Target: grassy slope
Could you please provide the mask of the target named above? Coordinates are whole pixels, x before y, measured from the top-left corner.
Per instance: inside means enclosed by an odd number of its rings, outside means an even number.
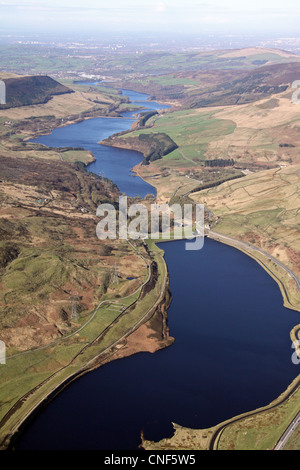
[[[202,112],[188,111],[184,110],[168,114],[167,113],[158,118],[154,117],[155,126],[154,128],[155,132],[162,132],[168,134],[176,143],[187,158],[196,164],[203,161],[207,143],[219,136],[229,134],[233,132],[235,125],[233,121],[217,120],[213,118],[213,112],[209,113]],[[177,159],[182,160],[184,158],[176,149],[167,156],[168,159]],[[154,129],[146,129],[129,135],[133,136],[152,133]]]
[[[217,64],[211,57],[210,67],[199,67],[197,70],[193,68],[192,59],[190,68],[170,73],[134,79],[131,83],[127,82],[123,83],[124,88],[133,88],[149,94],[153,99],[162,100],[183,106],[187,108],[217,106],[240,105],[258,101],[271,95],[282,93],[299,75],[300,69],[299,56],[295,56],[289,63],[282,63],[274,59],[269,62],[261,63],[262,61],[253,68],[241,63],[235,62],[235,67],[225,62]],[[253,60],[253,64],[257,61]]]
[[[221,176],[219,169],[204,169],[203,165],[208,147],[210,143],[223,136],[232,134],[235,128],[235,124],[232,120],[216,119],[213,111],[208,112],[197,110],[182,110],[155,116],[147,122],[147,127],[124,135],[120,138],[115,138],[112,145],[126,145],[127,141],[132,145],[129,139],[144,135],[149,135],[153,133],[165,133],[175,142],[178,148],[147,166],[140,166],[136,169],[141,176],[156,186],[159,199],[165,201],[170,200],[176,190],[179,194],[183,194],[200,186],[203,182],[216,181],[224,177],[229,179],[234,176],[240,174],[240,170],[224,169]],[[226,157],[226,152],[220,152],[222,158]],[[135,149],[140,148],[137,140]]]

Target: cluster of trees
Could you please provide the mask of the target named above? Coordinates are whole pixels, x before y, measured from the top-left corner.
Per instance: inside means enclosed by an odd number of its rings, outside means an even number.
[[[143,164],[149,164],[149,162],[154,161],[163,157],[163,156],[168,154],[174,150],[178,147],[176,143],[165,133],[158,133],[152,134],[139,134],[139,140],[144,142],[149,145],[149,150],[145,156]]]
[[[241,174],[236,174],[238,175],[233,175],[229,177],[225,177],[215,181],[205,183],[191,190],[191,193],[197,192],[202,190],[207,189],[218,186],[219,185],[225,182],[239,178],[243,177],[245,175]]]
[[[208,167],[218,167],[233,166],[235,163],[234,159],[214,159],[212,160],[206,160],[205,162],[205,166]]]
[[[279,144],[279,147],[283,148],[288,147],[294,148],[295,146],[296,145],[285,143],[283,144]]]
[[[139,124],[141,127],[145,126],[146,122],[153,116],[159,113],[156,111],[149,111],[151,112],[147,112],[141,113],[139,121]]]
[[[7,243],[9,244],[6,244],[0,248],[0,268],[4,268],[5,267],[11,262],[18,257],[18,256],[20,252],[19,247],[11,243]]]

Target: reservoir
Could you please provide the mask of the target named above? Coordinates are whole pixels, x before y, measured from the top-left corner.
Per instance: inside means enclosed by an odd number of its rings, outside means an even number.
[[[125,112],[122,118],[112,118],[102,117],[90,119],[71,125],[55,129],[51,134],[42,136],[32,140],[32,142],[37,142],[52,147],[65,147],[69,146],[76,147],[81,147],[92,152],[95,158],[95,162],[91,163],[87,169],[92,172],[105,177],[113,181],[123,193],[130,197],[139,196],[142,198],[148,194],[157,194],[155,188],[132,173],[132,168],[143,160],[143,154],[130,150],[107,147],[97,143],[112,135],[129,129],[135,120],[134,115],[137,112]],[[142,94],[127,90],[123,90],[122,93],[130,98],[131,102],[136,105],[144,107],[143,112],[165,108],[169,108],[169,106],[147,101],[148,95]]]
[[[290,331],[299,321],[299,313],[283,307],[282,296],[276,283],[254,260],[237,250],[207,238],[201,251],[185,251],[185,241],[167,242],[161,244],[170,275],[170,288],[173,298],[168,313],[170,333],[176,340],[173,345],[154,354],[142,353],[107,364],[75,381],[62,392],[29,423],[15,444],[16,450],[45,449],[110,450],[137,449],[140,443],[140,434],[143,430],[146,439],[157,440],[172,435],[172,422],[192,428],[208,428],[239,414],[268,404],[282,393],[299,373],[299,365],[293,365]],[[111,134],[120,131],[105,127],[102,120],[92,119],[75,125],[58,129],[49,136],[38,138],[39,142],[54,146],[73,145],[89,148],[91,135],[94,142],[101,140],[99,133],[104,129]],[[127,167],[124,179],[124,193],[128,183],[139,178],[131,177]],[[139,153],[127,151],[119,158],[141,158]],[[115,119],[118,130],[130,118],[126,117],[124,121]],[[105,147],[110,154],[105,161],[112,159],[116,149]],[[72,126],[76,126],[76,143],[72,139]],[[146,99],[145,95],[135,94],[135,101]],[[116,166],[114,170],[122,181],[121,170]],[[107,126],[113,126],[114,119],[106,119]],[[106,172],[111,165],[98,166]],[[151,187],[146,186],[142,194],[148,193]]]

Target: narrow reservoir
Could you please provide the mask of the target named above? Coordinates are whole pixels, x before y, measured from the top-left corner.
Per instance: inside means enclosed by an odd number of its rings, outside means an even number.
[[[136,119],[133,115],[137,112],[125,112],[122,118],[110,118],[102,117],[89,119],[84,121],[55,129],[51,134],[42,136],[32,140],[50,147],[81,147],[92,152],[96,160],[88,166],[88,170],[111,180],[119,187],[120,191],[130,197],[139,196],[143,198],[148,194],[156,194],[155,188],[132,173],[131,169],[143,160],[143,155],[138,152],[130,150],[107,147],[97,143],[112,135],[130,129],[132,124]],[[123,90],[122,93],[130,98],[131,102],[136,105],[144,107],[143,112],[150,110],[156,110],[169,107],[169,106],[147,101],[148,95],[142,94],[127,90]]]

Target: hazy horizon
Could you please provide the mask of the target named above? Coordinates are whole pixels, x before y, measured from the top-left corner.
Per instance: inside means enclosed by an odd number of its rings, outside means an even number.
[[[288,37],[295,35],[299,36],[300,8],[295,0],[288,0],[284,2],[277,0],[253,0],[251,4],[243,4],[236,0],[228,0],[222,3],[217,0],[206,2],[191,0],[182,1],[176,0],[153,1],[147,0],[127,0],[126,5],[120,0],[111,0],[109,3],[95,0],[86,0],[84,6],[80,0],[6,0],[0,0],[1,32],[7,34],[74,34],[98,34],[108,32],[114,33],[121,32],[157,32],[171,34],[265,34],[276,34]]]

